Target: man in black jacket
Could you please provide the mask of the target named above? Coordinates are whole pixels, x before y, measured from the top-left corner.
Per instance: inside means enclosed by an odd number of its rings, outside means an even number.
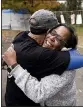
[[[57,50],[52,50],[45,48],[41,46],[43,43],[46,36],[47,30],[57,25],[58,23],[57,19],[56,18],[52,12],[47,10],[42,9],[34,13],[31,17],[29,21],[30,23],[30,32],[22,32],[18,35],[15,38],[13,42],[17,57],[17,61],[23,68],[28,70],[32,76],[34,76],[39,80],[44,77],[46,76],[54,73],[60,75],[66,70],[70,61],[70,56],[69,52],[65,51],[61,52],[55,51]],[[14,78],[12,76],[11,78],[7,78],[6,96],[5,97],[6,101],[6,105],[9,106],[36,106],[40,104],[36,104],[25,96],[23,92],[18,88],[14,82]],[[34,71],[36,72],[33,72]]]

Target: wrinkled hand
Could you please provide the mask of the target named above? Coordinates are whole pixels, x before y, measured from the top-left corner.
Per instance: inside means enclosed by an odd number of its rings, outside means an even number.
[[[11,47],[9,47],[6,52],[2,55],[3,60],[7,63],[7,65],[11,66],[16,63],[17,63],[16,57],[16,53],[14,49]]]

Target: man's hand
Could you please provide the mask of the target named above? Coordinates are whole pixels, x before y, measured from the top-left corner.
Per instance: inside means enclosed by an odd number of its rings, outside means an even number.
[[[13,64],[17,63],[16,57],[16,53],[12,47],[9,47],[7,51],[2,55],[3,60],[7,63],[8,66],[12,66]]]

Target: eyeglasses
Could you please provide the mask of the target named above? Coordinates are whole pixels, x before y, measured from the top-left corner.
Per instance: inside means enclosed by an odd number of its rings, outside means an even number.
[[[50,33],[53,37],[54,35],[56,39],[60,44],[64,46],[66,43],[67,45],[66,41],[64,41],[62,37],[58,34],[57,33],[54,29],[49,30],[47,33],[49,34]]]

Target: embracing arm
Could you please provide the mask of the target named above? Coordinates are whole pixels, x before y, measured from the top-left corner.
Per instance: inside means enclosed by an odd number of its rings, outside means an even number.
[[[70,55],[70,62],[68,66],[67,70],[77,69],[83,67],[83,55],[82,55],[77,51],[72,49],[69,51]]]
[[[20,89],[25,93],[25,95],[36,103],[40,103],[41,101],[45,101],[46,99],[51,97],[57,93],[57,92],[61,90],[61,88],[62,88],[68,83],[71,81],[71,77],[73,76],[71,71],[69,72],[66,71],[62,76],[54,75],[47,76],[41,79],[41,81],[39,81],[34,77],[29,74],[31,73],[29,73],[25,70],[19,65],[15,67],[11,73],[11,75],[13,75],[15,79],[15,82]]]
[[[51,70],[50,72],[49,70],[50,74],[57,74],[61,75],[65,70],[72,70],[77,69],[83,67],[83,55],[80,54],[80,52],[79,54],[77,50],[74,49],[67,51],[58,51],[54,50],[50,51],[48,50],[44,50],[45,52],[44,51],[40,57],[40,63],[41,61],[43,65],[44,64],[46,68],[52,69]],[[48,55],[49,53],[49,57]]]

